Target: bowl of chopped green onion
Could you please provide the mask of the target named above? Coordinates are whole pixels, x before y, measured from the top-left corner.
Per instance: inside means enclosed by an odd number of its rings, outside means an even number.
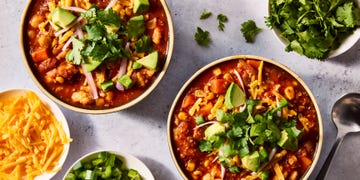
[[[269,14],[266,18],[266,22],[267,26],[274,30],[275,35],[279,38],[282,43],[286,45],[285,51],[290,52],[294,52],[312,59],[324,60],[335,57],[344,53],[352,47],[353,47],[360,37],[360,17],[359,0],[329,1],[281,1],[269,0]]]
[[[66,180],[87,179],[91,180],[100,179],[118,179],[141,180],[155,180],[151,172],[144,163],[137,158],[132,155],[126,153],[110,150],[99,150],[87,154],[78,159],[70,168],[66,173],[63,179]]]

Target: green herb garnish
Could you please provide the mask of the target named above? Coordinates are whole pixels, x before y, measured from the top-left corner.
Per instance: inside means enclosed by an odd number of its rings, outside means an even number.
[[[199,27],[197,27],[197,30],[194,36],[195,40],[199,45],[204,46],[209,46],[207,45],[211,42],[210,33],[208,31],[204,30]]]
[[[354,30],[360,26],[360,20],[359,9],[352,0],[330,0],[325,2],[318,0],[288,1],[270,0],[270,15],[266,19],[267,26],[271,28],[275,27],[279,29],[282,37],[286,39],[289,43],[285,50],[288,51],[294,51],[309,58],[323,60],[329,56],[330,51],[336,49],[340,44],[343,38],[351,34]]]
[[[241,25],[242,27],[240,31],[242,32],[244,39],[245,37],[246,42],[253,43],[255,40],[255,36],[258,32],[262,30],[262,29],[257,27],[256,23],[252,20],[248,20],[248,21],[242,23]]]
[[[212,14],[212,12],[205,10],[204,10],[200,16],[200,18],[201,20],[209,18]]]
[[[224,23],[228,21],[228,19],[226,15],[222,14],[218,14],[217,16],[218,24],[218,28],[220,31],[224,31],[225,26]]]
[[[279,107],[274,109],[270,109],[264,112],[254,114],[254,106],[260,102],[257,100],[246,100],[247,110],[240,112],[225,112],[222,110],[217,110],[216,121],[205,129],[205,138],[198,142],[199,148],[200,151],[218,155],[219,160],[222,165],[230,171],[235,173],[239,171],[239,168],[244,168],[255,172],[259,170],[260,165],[269,161],[269,155],[271,150],[278,147],[288,150],[295,151],[298,149],[298,139],[300,138],[302,131],[297,129],[295,120],[289,120],[281,118],[277,114],[282,108],[288,106],[287,100],[283,99],[279,102]],[[242,160],[243,167],[234,166],[233,159],[234,156],[239,156]]]
[[[88,10],[80,15],[86,19],[86,23],[84,26],[84,30],[86,33],[86,37],[82,39],[76,39],[75,37],[71,37],[73,47],[71,51],[67,54],[66,59],[71,62],[77,65],[84,64],[87,70],[91,71],[95,69],[103,62],[108,60],[119,59],[122,57],[129,57],[129,52],[124,49],[124,40],[120,38],[120,34],[125,34],[125,26],[119,15],[116,14],[112,9],[106,10],[100,9],[96,6],[93,6]]]

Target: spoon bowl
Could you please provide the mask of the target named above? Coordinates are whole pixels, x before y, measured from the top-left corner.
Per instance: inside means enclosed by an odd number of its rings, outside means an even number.
[[[341,98],[334,104],[332,112],[332,118],[338,130],[338,137],[342,137],[348,133],[353,132],[359,132],[360,130],[360,94],[356,93],[349,93]]]
[[[332,148],[332,149],[328,156],[324,165],[321,170],[319,175],[319,179],[326,179],[331,162],[334,156],[336,156],[338,150],[346,134],[356,132],[360,132],[360,93],[350,93],[343,96],[338,100],[334,103],[332,110],[332,119],[336,126],[338,131],[336,141]]]

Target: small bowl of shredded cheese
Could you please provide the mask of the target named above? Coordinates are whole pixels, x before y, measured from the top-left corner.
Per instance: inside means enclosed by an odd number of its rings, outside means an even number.
[[[61,169],[69,151],[69,147],[71,141],[69,129],[67,122],[62,112],[57,105],[45,96],[38,94],[31,90],[23,89],[14,89],[0,92],[0,139],[0,173],[3,179],[34,179],[39,180],[46,179],[50,179]]]

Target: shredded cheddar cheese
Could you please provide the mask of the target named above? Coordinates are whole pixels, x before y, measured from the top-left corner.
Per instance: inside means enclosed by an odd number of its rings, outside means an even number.
[[[0,102],[0,179],[33,179],[37,176],[45,172],[55,172],[60,169],[53,169],[56,167],[64,149],[64,145],[70,143],[71,139],[65,133],[62,126],[49,109],[38,97],[35,93],[30,91],[22,95],[6,99]]]

